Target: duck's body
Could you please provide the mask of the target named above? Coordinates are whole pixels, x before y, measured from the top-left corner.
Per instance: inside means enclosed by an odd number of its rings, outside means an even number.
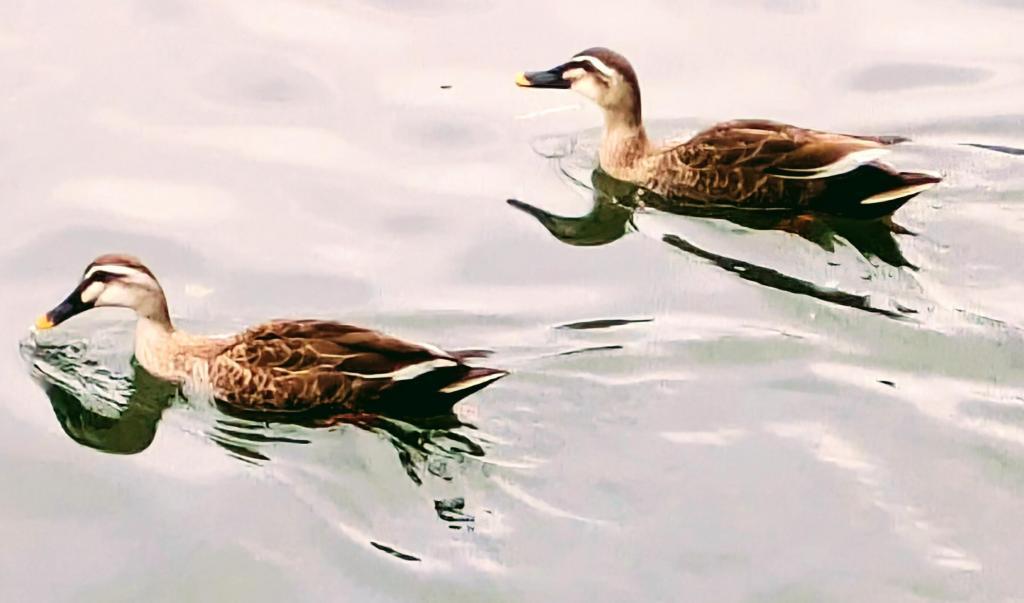
[[[642,122],[640,91],[635,73],[624,57],[604,48],[591,48],[576,55],[571,61],[548,71],[523,74],[516,79],[520,86],[546,88],[573,88],[594,101],[604,110],[605,124],[599,155],[600,167],[613,177],[644,187],[679,204],[721,205],[753,209],[804,210],[867,218],[888,215],[911,198],[942,180],[930,173],[900,172],[877,159],[888,152],[885,146],[906,140],[898,137],[853,136],[812,130],[765,120],[737,120],[716,124],[683,143],[659,145],[650,142]]]
[[[100,257],[88,267],[81,283],[66,301],[38,321],[38,328],[48,328],[96,305],[133,307],[138,315],[135,340],[135,357],[148,372],[164,380],[208,388],[218,401],[238,410],[281,413],[327,410],[384,412],[404,416],[426,416],[447,413],[457,401],[508,374],[500,370],[466,365],[464,360],[483,355],[480,351],[446,352],[434,347],[405,341],[365,328],[324,320],[280,320],[256,326],[234,336],[213,339],[176,330],[169,317],[163,292],[151,272],[130,256],[112,255]]]
[[[449,411],[457,401],[505,375],[506,371],[466,365],[465,360],[487,354],[479,351],[444,351],[434,347],[405,341],[362,327],[321,320],[282,320],[253,327],[231,339],[209,362],[209,379],[219,398],[232,405],[255,410],[293,411],[324,405],[349,409],[389,411],[393,414],[433,415]]]
[[[820,211],[832,214],[871,217],[888,215],[915,195],[933,186],[941,179],[932,174],[900,172],[874,159],[888,152],[885,138],[858,137],[815,131],[765,120],[737,120],[717,124],[681,144],[659,148],[649,145],[642,154],[621,153],[623,145],[613,140],[601,144],[601,167],[613,177],[638,184],[659,195],[690,204],[733,206],[751,209]]]

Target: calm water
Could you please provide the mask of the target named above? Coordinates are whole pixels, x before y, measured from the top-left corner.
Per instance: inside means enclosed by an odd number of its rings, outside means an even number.
[[[5,212],[0,228],[0,274],[3,284],[0,437],[0,600],[244,600],[822,601],[1019,601],[1024,593],[1024,272],[1020,244],[1024,226],[1024,10],[1013,0],[845,3],[809,0],[631,3],[628,10],[586,2],[391,2],[142,0],[114,3],[0,2],[0,184]],[[387,423],[316,430],[232,420],[131,368],[129,316],[117,311],[90,313],[32,345],[27,326],[66,294],[92,256],[115,249],[141,255],[162,280],[180,326],[220,334],[272,317],[334,317],[444,346],[494,348],[493,363],[515,373],[462,403],[454,430]],[[905,168],[938,168],[948,180],[896,214],[900,229],[840,223],[766,224],[663,214],[649,207],[631,215],[609,201],[633,197],[591,173],[601,116],[569,93],[515,89],[514,71],[548,67],[595,43],[622,50],[638,68],[653,132],[676,137],[722,117],[769,117],[826,129],[914,136],[892,159]],[[531,216],[506,204],[511,197],[536,208]]]

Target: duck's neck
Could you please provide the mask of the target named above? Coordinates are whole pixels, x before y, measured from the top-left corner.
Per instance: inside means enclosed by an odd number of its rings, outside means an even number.
[[[191,334],[175,329],[167,315],[148,316],[140,315],[137,322],[135,340],[135,355],[140,364],[150,373],[159,378],[179,383],[202,381],[208,378],[209,363],[230,340],[213,338]]]
[[[174,363],[169,360],[178,356],[180,352],[177,333],[165,310],[161,313],[140,313],[137,320],[135,336],[135,355],[140,364],[150,373],[160,378],[175,381],[180,379]]]
[[[161,379],[178,382],[186,381],[194,374],[196,361],[208,360],[208,350],[212,341],[206,338],[187,334],[175,329],[170,318],[165,298],[161,295],[150,303],[136,309],[138,317],[135,336],[135,355],[140,364],[150,373]]]
[[[632,172],[641,160],[651,152],[651,145],[639,115],[639,111],[632,112],[618,111],[605,111],[605,125],[599,155],[601,167],[612,176],[624,180],[629,180]]]

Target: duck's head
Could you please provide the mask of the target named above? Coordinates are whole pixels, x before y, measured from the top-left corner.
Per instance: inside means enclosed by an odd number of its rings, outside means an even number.
[[[596,47],[579,52],[568,61],[549,70],[520,73],[516,78],[516,84],[523,87],[540,88],[571,89],[590,99],[604,109],[606,113],[614,117],[628,118],[638,125],[641,120],[641,104],[639,84],[634,69],[625,57],[607,48]]]
[[[96,307],[121,307],[133,309],[140,316],[169,322],[163,290],[150,270],[135,257],[121,254],[108,254],[97,258],[87,266],[77,287],[56,307],[37,319],[35,325],[38,330],[49,329],[76,315]]]

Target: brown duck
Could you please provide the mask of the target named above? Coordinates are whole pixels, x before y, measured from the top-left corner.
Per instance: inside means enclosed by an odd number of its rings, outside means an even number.
[[[279,320],[256,326],[231,337],[212,338],[184,333],[172,325],[164,293],[153,273],[133,256],[115,254],[100,256],[87,267],[78,286],[62,303],[36,321],[36,329],[45,330],[94,307],[126,307],[136,312],[135,355],[140,364],[154,376],[176,383],[196,383],[208,387],[219,402],[240,411],[288,413],[318,411],[378,412],[400,416],[431,416],[448,413],[457,401],[508,374],[502,370],[469,366],[464,361],[487,354],[480,351],[447,352],[434,347],[405,341],[365,328],[323,320]]]
[[[866,218],[887,216],[918,194],[938,183],[942,178],[932,173],[901,172],[877,159],[888,152],[885,146],[907,140],[899,137],[858,136],[817,131],[765,120],[736,120],[716,124],[683,143],[657,146],[649,141],[642,122],[640,87],[634,69],[624,57],[606,48],[593,48],[580,52],[565,63],[547,71],[520,73],[515,82],[522,87],[572,89],[595,102],[604,111],[605,125],[599,153],[600,167],[613,177],[633,183],[684,205],[729,206],[763,210],[799,210]]]

